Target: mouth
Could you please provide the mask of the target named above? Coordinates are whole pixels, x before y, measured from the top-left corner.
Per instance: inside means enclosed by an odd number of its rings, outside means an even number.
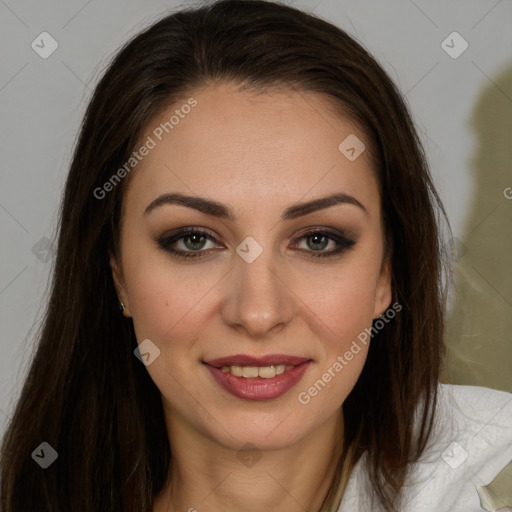
[[[239,398],[250,400],[266,400],[279,397],[295,386],[302,377],[312,360],[307,358],[278,354],[273,354],[267,356],[257,357],[242,355],[236,355],[202,362],[212,375],[215,381],[226,391]]]

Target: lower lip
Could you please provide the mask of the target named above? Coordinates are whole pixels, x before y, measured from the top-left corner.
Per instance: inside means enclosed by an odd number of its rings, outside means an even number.
[[[217,383],[224,389],[236,397],[243,399],[258,401],[266,400],[280,397],[296,385],[302,377],[311,362],[312,361],[306,361],[281,374],[269,379],[259,377],[251,378],[237,377],[229,372],[225,372],[221,369],[205,364],[206,368],[210,371]]]

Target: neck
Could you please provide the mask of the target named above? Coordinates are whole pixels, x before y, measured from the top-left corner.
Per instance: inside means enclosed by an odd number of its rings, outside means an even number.
[[[215,512],[227,510],[242,510],[246,512],[258,512],[262,510],[271,510],[277,512],[319,512],[332,482],[335,468],[342,448],[343,426],[342,416],[339,411],[316,430],[292,446],[287,446],[277,450],[240,452],[223,446],[174,420],[168,428],[172,454],[172,461],[167,484],[155,500],[154,512]]]

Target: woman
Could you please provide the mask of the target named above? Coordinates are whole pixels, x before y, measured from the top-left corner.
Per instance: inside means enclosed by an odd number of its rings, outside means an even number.
[[[444,215],[407,108],[389,77],[360,45],[334,25],[285,5],[259,1],[229,0],[165,17],[133,39],[119,52],[96,88],[85,117],[67,181],[60,216],[60,229],[52,292],[37,351],[2,447],[2,510],[7,511],[221,511],[481,510],[474,477],[494,478],[512,457],[510,426],[511,396],[502,392],[439,385],[444,313],[443,269],[437,211]],[[485,402],[475,419],[470,416],[468,401]]]

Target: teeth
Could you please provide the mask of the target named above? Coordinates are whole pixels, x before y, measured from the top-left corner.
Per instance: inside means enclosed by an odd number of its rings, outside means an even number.
[[[262,378],[272,378],[276,376],[276,371],[275,366],[269,366],[267,367],[260,367],[258,370],[258,376]]]
[[[231,373],[236,376],[238,377],[242,377],[243,371],[241,366],[233,366],[231,367],[226,367],[228,372],[230,369],[231,371]]]
[[[280,365],[260,367],[242,366],[223,366],[222,371],[230,373],[238,377],[250,378],[254,378],[258,377],[268,379],[272,378],[283,373],[288,370],[292,369],[295,366],[291,365],[286,365],[280,364]]]
[[[285,365],[277,365],[275,368],[276,374],[278,375],[284,373],[285,369],[286,369]]]
[[[242,376],[246,378],[253,378],[258,377],[259,373],[259,371],[258,367],[242,367]]]

